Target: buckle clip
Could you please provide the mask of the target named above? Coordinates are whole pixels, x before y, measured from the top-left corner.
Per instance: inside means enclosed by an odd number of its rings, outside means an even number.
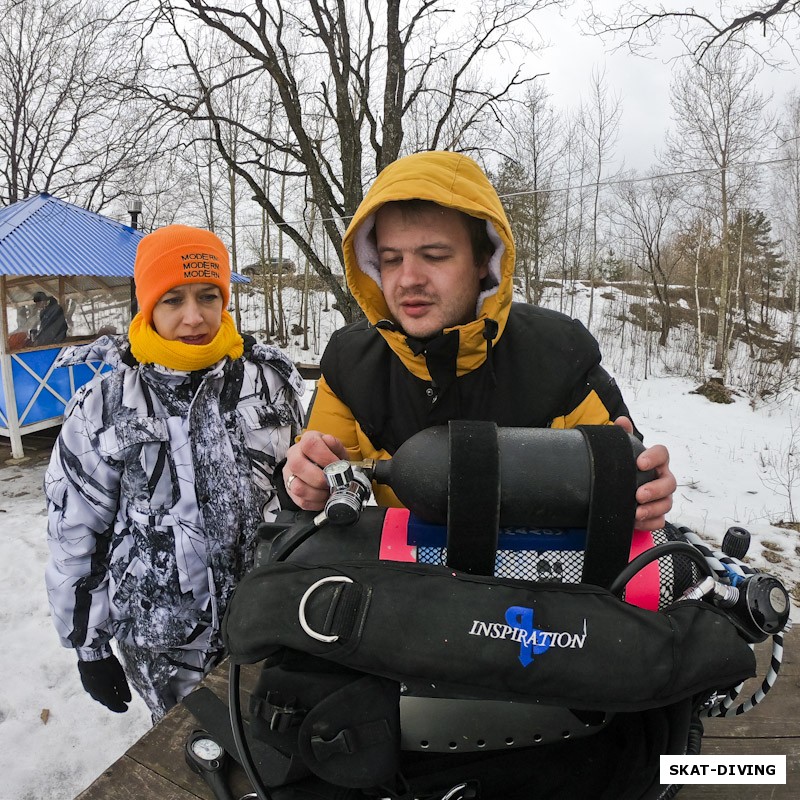
[[[324,739],[318,735],[312,736],[310,740],[313,753],[317,761],[323,761],[336,755],[351,755],[355,752],[354,743],[348,729],[343,729],[336,734],[332,739]]]

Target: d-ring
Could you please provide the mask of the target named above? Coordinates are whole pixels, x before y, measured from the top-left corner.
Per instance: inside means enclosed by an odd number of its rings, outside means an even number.
[[[339,637],[338,635],[327,635],[321,634],[313,630],[309,625],[305,617],[305,610],[306,604],[312,593],[323,584],[332,583],[354,583],[351,579],[345,576],[330,576],[319,580],[310,586],[303,595],[300,602],[298,613],[300,625],[306,634],[315,639],[322,642],[329,643],[337,641]]]

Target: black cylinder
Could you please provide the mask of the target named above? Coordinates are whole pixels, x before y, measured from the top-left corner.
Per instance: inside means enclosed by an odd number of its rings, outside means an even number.
[[[500,526],[505,527],[586,527],[592,488],[592,472],[591,455],[583,434],[576,429],[497,428],[500,466]],[[449,462],[449,436],[447,426],[437,426],[419,432],[405,442],[390,460],[378,461],[374,475],[376,482],[389,485],[402,503],[421,519],[441,525],[447,522]],[[635,436],[629,436],[633,462],[645,448]],[[654,472],[637,472],[637,486],[655,478]],[[473,468],[480,470],[482,464],[476,463]]]
[[[750,545],[750,533],[746,529],[736,526],[732,526],[725,533],[722,543],[722,551],[727,555],[742,561],[748,550]]]

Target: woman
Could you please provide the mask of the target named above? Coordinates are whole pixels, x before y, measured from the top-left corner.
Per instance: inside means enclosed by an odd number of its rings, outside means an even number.
[[[227,310],[230,280],[229,256],[222,242],[211,232],[174,224],[143,237],[138,247],[134,271],[139,309],[129,328],[129,351],[104,378],[86,385],[72,399],[45,478],[50,554],[46,577],[52,616],[63,646],[75,648],[83,687],[95,699],[118,713],[128,709],[128,679],[149,706],[154,723],[181,700],[222,655],[220,624],[234,586],[251,565],[258,523],[272,519],[279,506],[272,481],[275,464],[283,458],[301,424],[300,396],[304,384],[290,361],[275,348],[255,345],[246,348]],[[124,669],[111,650],[111,639],[116,638]]]

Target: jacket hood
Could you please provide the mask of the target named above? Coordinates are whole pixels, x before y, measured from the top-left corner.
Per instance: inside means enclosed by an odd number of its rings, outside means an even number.
[[[391,164],[380,173],[357,210],[344,236],[343,247],[346,277],[350,290],[371,324],[376,326],[389,345],[413,374],[430,381],[424,353],[415,354],[407,343],[405,334],[382,321],[394,322],[381,290],[378,253],[370,233],[374,227],[375,213],[385,203],[399,200],[422,199],[486,220],[489,237],[495,245],[484,289],[478,299],[475,320],[445,331],[457,331],[459,336],[457,374],[462,375],[478,367],[485,361],[488,347],[502,335],[512,301],[515,248],[509,222],[496,191],[478,164],[468,156],[448,151],[430,151],[407,156]]]

